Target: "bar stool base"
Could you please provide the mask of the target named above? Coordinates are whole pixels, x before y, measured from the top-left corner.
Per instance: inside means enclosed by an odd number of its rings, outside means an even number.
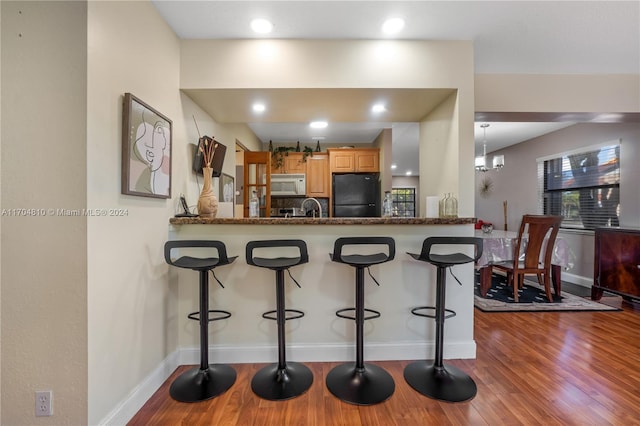
[[[395,388],[395,384],[390,374],[377,365],[365,363],[362,369],[356,368],[356,363],[347,363],[334,367],[328,374],[326,380],[326,384],[331,393],[339,399],[345,402],[360,405],[373,405],[384,401],[390,397],[394,392]]]
[[[288,362],[284,369],[279,369],[277,364],[268,365],[257,372],[254,376],[251,382],[251,386],[254,393],[263,399],[272,400],[287,400],[298,396],[306,392],[310,387],[313,381],[313,376],[311,371],[308,367],[301,363],[293,362]]]
[[[411,387],[423,395],[438,400],[450,402],[462,402],[472,399],[477,394],[477,387],[473,379],[464,372],[453,366],[447,365],[437,368],[432,361],[416,361],[406,366],[404,370],[404,378]]]
[[[207,400],[215,397],[223,393],[227,390],[235,383],[236,377],[236,371],[231,367],[224,364],[209,364],[209,368],[203,370],[198,367],[189,370],[183,373],[171,383],[169,392],[172,398],[181,402],[197,402]]]

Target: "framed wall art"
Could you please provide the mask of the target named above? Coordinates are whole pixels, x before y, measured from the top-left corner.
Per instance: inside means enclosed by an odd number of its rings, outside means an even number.
[[[235,195],[234,183],[234,179],[231,175],[224,173],[223,172],[219,178],[219,201],[226,202],[234,202]]]
[[[172,121],[164,115],[130,93],[125,93],[123,103],[122,156],[122,194],[166,199],[171,197],[171,156],[172,134]]]

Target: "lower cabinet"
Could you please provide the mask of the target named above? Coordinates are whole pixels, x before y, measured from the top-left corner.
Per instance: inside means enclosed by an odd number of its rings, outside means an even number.
[[[592,299],[597,300],[601,298],[603,291],[608,291],[629,298],[640,299],[640,229],[601,228],[595,230],[594,283],[592,287]]]

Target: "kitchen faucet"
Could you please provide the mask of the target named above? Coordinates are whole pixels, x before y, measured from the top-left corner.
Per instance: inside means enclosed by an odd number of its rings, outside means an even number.
[[[322,208],[320,202],[315,198],[308,198],[304,199],[301,205],[301,209],[304,210],[304,206],[307,201],[313,201],[317,204],[318,208],[319,216],[321,219],[322,215]],[[313,211],[313,216],[315,219],[315,208]]]

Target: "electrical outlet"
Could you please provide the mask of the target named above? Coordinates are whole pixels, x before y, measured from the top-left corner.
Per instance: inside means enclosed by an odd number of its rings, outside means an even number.
[[[35,396],[35,416],[52,416],[53,414],[52,395],[52,391],[36,391]]]

